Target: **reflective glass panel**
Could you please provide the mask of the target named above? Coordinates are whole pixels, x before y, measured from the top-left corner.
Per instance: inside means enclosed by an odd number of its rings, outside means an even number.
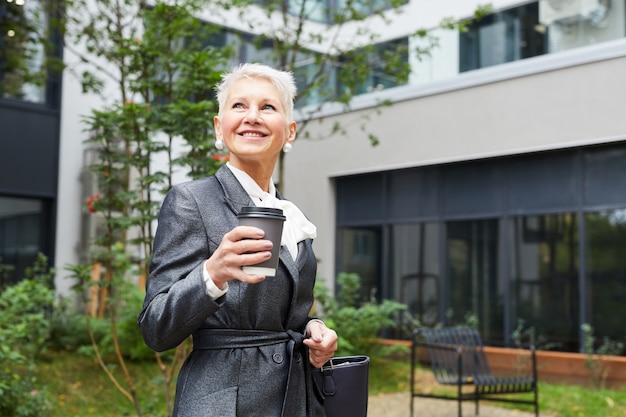
[[[513,325],[517,325],[521,319],[525,329],[533,328],[537,339],[534,342],[538,348],[571,351],[578,351],[579,321],[579,267],[578,224],[577,215],[570,213],[517,217],[510,222],[512,243],[511,250],[511,302]]]
[[[326,23],[330,23],[329,12],[329,2],[325,0],[292,0],[288,2],[288,12],[295,16],[303,15],[309,20]]]
[[[380,259],[381,232],[379,228],[367,228],[342,228],[339,233],[340,244],[338,248],[341,252],[338,257],[341,263],[338,266],[338,272],[355,273],[359,275],[361,280],[361,300],[368,300],[375,296],[379,300],[381,272]]]
[[[44,52],[45,46],[44,41],[47,30],[47,18],[43,4],[36,0],[0,0],[3,4],[0,4],[0,96],[15,99],[39,103],[45,103],[45,88],[46,76],[43,65],[45,58]]]
[[[390,257],[391,267],[390,282],[384,284],[391,286],[392,299],[407,305],[411,315],[419,320],[422,325],[433,326],[439,323],[440,271],[439,242],[439,223],[420,223],[418,224],[410,224],[394,225],[391,230],[391,240]]]
[[[460,33],[460,72],[506,63],[546,53],[545,48],[545,29],[539,25],[538,3],[534,2],[492,14],[470,24],[468,30]]]
[[[0,253],[1,263],[12,266],[13,270],[6,274],[0,274],[0,286],[15,282],[23,277],[24,269],[32,265],[41,249],[41,232],[43,212],[41,200],[0,197]]]
[[[626,313],[626,209],[618,209],[613,211],[586,213],[585,219],[587,239],[586,256],[586,267],[587,303],[588,319],[594,330],[594,335],[599,344],[606,337],[613,341],[620,341],[626,344],[626,333],[624,329],[624,320]]]
[[[447,283],[445,301],[449,325],[464,324],[475,318],[478,322],[478,327],[483,339],[503,340],[503,308],[504,287],[498,278],[498,221],[494,219],[457,221],[447,223]]]

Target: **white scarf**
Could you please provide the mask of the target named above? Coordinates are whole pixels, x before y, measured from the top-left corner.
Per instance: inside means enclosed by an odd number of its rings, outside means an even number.
[[[294,260],[297,258],[298,251],[297,246],[298,242],[302,241],[308,238],[316,238],[316,226],[308,220],[295,204],[287,200],[281,200],[276,198],[276,189],[274,183],[270,179],[269,189],[269,193],[263,191],[259,185],[244,171],[234,167],[229,163],[225,164],[233,173],[244,189],[248,194],[256,206],[277,208],[282,209],[286,219],[283,229],[281,245],[286,246]]]

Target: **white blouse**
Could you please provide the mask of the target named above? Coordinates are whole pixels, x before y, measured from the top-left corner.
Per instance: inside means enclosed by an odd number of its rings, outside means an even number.
[[[282,209],[286,219],[283,229],[281,245],[286,247],[294,260],[297,258],[298,251],[297,244],[306,239],[316,237],[316,226],[308,220],[295,204],[287,200],[281,200],[276,198],[276,189],[274,183],[270,179],[269,192],[264,192],[261,188],[246,172],[234,167],[227,163],[226,165],[233,173],[256,206],[277,208]]]

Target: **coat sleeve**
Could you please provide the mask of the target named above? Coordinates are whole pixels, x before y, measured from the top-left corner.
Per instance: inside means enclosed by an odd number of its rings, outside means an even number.
[[[200,216],[197,202],[188,188],[182,185],[172,188],[166,197],[160,210],[149,275],[146,286],[146,293],[143,308],[139,316],[138,321],[145,343],[155,351],[163,351],[176,347],[201,326],[205,320],[219,309],[222,299],[214,300],[207,295],[202,275],[202,264],[210,255],[209,238]]]

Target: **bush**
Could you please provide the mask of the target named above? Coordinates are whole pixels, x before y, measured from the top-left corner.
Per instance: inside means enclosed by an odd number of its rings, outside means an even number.
[[[154,359],[155,353],[144,343],[143,338],[137,323],[137,319],[143,303],[144,293],[138,286],[128,283],[122,283],[121,300],[115,310],[115,327],[121,351],[127,357],[132,360],[141,360]],[[92,327],[98,333],[98,329],[103,330],[101,338],[97,337],[98,343],[100,350],[103,354],[109,354],[113,353],[114,344],[113,335],[111,329],[110,316],[99,323],[92,318]]]
[[[59,302],[55,309],[55,313],[51,318],[51,327],[47,347],[52,350],[59,351],[75,352],[86,346],[91,346],[91,342],[87,328],[87,322],[84,314],[79,312],[64,302]]]
[[[329,327],[334,329],[339,336],[336,356],[353,355],[362,355],[383,357],[407,350],[405,346],[388,346],[373,342],[374,339],[380,338],[382,330],[387,327],[395,327],[398,323],[393,319],[399,312],[406,312],[408,306],[391,300],[383,300],[380,304],[375,300],[359,300],[360,280],[359,274],[340,273],[337,279],[340,288],[336,299],[331,296],[328,288],[318,282],[315,288],[315,297],[321,309],[321,317]]]
[[[4,288],[0,294],[0,366],[0,414],[4,417],[21,417],[44,416],[51,410],[48,394],[36,388],[37,382],[34,376],[35,360],[46,344],[50,331],[50,318],[53,314],[54,300],[54,292],[50,285],[54,273],[47,268],[47,257],[40,255],[33,266],[27,270],[25,279],[16,284]]]

